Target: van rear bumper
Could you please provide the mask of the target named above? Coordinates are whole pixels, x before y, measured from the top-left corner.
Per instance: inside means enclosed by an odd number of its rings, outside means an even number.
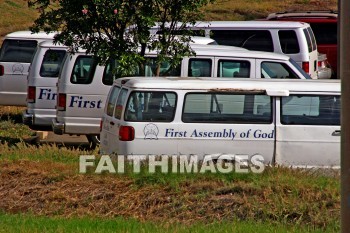
[[[34,125],[33,124],[33,118],[34,118],[33,114],[27,112],[27,110],[24,110],[22,113],[22,118],[23,124],[30,126]]]
[[[55,120],[54,118],[52,121],[52,129],[54,133],[59,135],[63,135],[64,133],[65,124],[63,123],[57,122],[56,118]]]

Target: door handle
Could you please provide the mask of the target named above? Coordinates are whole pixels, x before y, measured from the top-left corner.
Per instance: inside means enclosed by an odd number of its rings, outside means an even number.
[[[111,121],[110,124],[111,125],[115,125],[115,123]]]
[[[335,130],[332,134],[332,136],[341,136],[341,130]]]

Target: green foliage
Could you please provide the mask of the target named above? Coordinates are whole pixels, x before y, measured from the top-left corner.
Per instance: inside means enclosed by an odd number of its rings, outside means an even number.
[[[140,66],[144,61],[144,57],[146,50],[157,50],[157,65],[171,57],[170,62],[174,67],[179,63],[182,57],[193,52],[189,46],[190,39],[190,35],[186,35],[179,37],[175,37],[172,32],[175,30],[180,30],[187,24],[193,24],[196,20],[200,20],[202,16],[200,8],[216,0],[131,0],[119,0],[121,1],[100,0],[29,0],[28,5],[40,11],[40,15],[30,29],[35,32],[40,30],[49,31],[60,31],[54,39],[70,47],[73,52],[80,48],[86,49],[87,53],[92,54],[97,57],[97,61],[101,64],[105,64],[110,59],[120,61],[119,76],[127,75],[131,73],[130,67]],[[165,33],[159,35],[151,34],[149,29],[158,22],[160,29],[165,29],[166,24],[168,28]]]

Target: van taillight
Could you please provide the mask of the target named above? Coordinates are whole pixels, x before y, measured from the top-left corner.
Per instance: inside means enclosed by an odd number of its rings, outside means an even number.
[[[321,68],[325,68],[326,66],[326,62],[324,61],[318,61],[318,67]]]
[[[103,118],[100,122],[100,133],[102,130],[103,122]]]
[[[119,129],[119,140],[122,141],[130,141],[134,140],[135,132],[134,128],[130,126],[121,126]]]
[[[309,65],[309,62],[302,62],[302,69],[307,73],[309,73],[309,67],[310,69]]]
[[[61,111],[65,111],[66,109],[66,94],[61,94],[61,92],[58,96],[57,102],[58,100],[57,106],[57,110]]]
[[[3,76],[4,74],[4,66],[2,65],[0,65],[0,76]]]
[[[31,86],[29,86],[27,90],[27,102],[30,103],[35,103],[36,91],[35,87]]]

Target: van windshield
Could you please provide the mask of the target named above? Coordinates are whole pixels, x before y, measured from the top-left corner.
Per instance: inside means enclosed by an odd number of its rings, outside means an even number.
[[[306,78],[304,79],[312,79],[311,76],[304,71],[291,57],[289,60],[292,65]]]
[[[13,62],[30,63],[33,55],[36,49],[37,43],[37,41],[33,40],[13,40],[5,39],[2,45],[0,56],[0,62]]]

